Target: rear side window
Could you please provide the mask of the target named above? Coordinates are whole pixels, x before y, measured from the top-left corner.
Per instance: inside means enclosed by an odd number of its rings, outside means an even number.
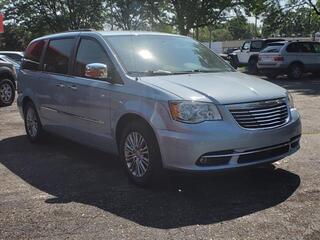
[[[312,43],[301,43],[301,51],[304,53],[314,53],[315,51]]]
[[[261,41],[253,41],[251,44],[251,51],[257,51],[257,52],[261,50],[263,47],[263,42]]]
[[[93,40],[89,39],[81,39],[80,44],[78,48],[75,65],[75,75],[84,77],[85,75],[85,69],[87,64],[94,63],[99,63],[106,64],[109,68],[110,69],[111,62],[110,62],[108,57],[103,49],[99,44],[99,43]]]
[[[320,43],[313,43],[313,48],[314,46],[315,53],[320,53]]]
[[[75,39],[57,39],[55,40],[51,40],[49,43],[45,54],[43,67],[44,71],[61,74],[67,74],[68,72],[69,62],[73,48]]]
[[[26,50],[24,59],[25,58],[22,64],[22,69],[37,70],[39,69],[41,55],[45,44],[45,41],[43,40],[39,40],[41,41],[36,41],[30,44]]]
[[[250,42],[245,42],[243,45],[242,50],[249,50],[250,48]]]
[[[300,52],[300,44],[298,43],[292,43],[290,44],[289,44],[286,50],[288,52],[294,53],[299,52]]]

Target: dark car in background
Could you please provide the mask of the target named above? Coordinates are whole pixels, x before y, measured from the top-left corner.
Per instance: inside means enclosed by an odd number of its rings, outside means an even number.
[[[15,68],[13,64],[9,62],[0,60],[0,107],[8,106],[12,104],[15,98],[16,80],[16,72]]]
[[[311,41],[293,41],[295,42],[288,41],[271,44],[260,52],[259,56],[259,60],[257,65],[260,72],[270,78],[274,78],[282,74],[286,74],[291,79],[300,79],[304,73],[308,72],[317,74],[320,73],[320,43]]]
[[[16,63],[21,64],[22,60],[24,56],[23,52],[17,51],[0,51],[0,55],[4,55],[15,61]]]

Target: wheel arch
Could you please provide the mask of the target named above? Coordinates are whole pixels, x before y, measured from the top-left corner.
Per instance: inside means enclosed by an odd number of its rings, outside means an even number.
[[[291,62],[289,66],[289,68],[294,65],[300,65],[303,69],[304,70],[305,70],[305,66],[304,63],[298,60]]]
[[[121,136],[122,131],[126,125],[133,121],[138,121],[146,125],[152,132],[157,142],[158,142],[155,131],[148,121],[143,117],[135,113],[127,113],[123,115],[122,115],[117,122],[115,129],[115,138],[117,146],[118,148]]]
[[[34,104],[34,103],[30,97],[29,96],[25,96],[22,101],[22,109],[24,112],[26,104],[30,102],[30,103]]]
[[[1,69],[0,72],[0,82],[3,79],[9,79],[13,84],[16,90],[16,86],[15,79],[12,73],[9,69],[3,68],[5,69]]]

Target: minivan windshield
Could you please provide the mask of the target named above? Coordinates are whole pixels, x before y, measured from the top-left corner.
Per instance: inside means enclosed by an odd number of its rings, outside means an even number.
[[[234,71],[231,67],[209,49],[200,43],[191,39],[186,37],[165,35],[146,35],[141,34],[137,35],[119,35],[105,36],[106,40],[111,46],[129,75],[134,76],[146,76],[165,75],[190,73],[209,72],[219,72]]]

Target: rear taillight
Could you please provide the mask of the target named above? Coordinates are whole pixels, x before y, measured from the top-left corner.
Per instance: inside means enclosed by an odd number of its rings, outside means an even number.
[[[284,61],[284,57],[280,56],[277,56],[273,57],[273,60],[277,62],[281,62]]]

